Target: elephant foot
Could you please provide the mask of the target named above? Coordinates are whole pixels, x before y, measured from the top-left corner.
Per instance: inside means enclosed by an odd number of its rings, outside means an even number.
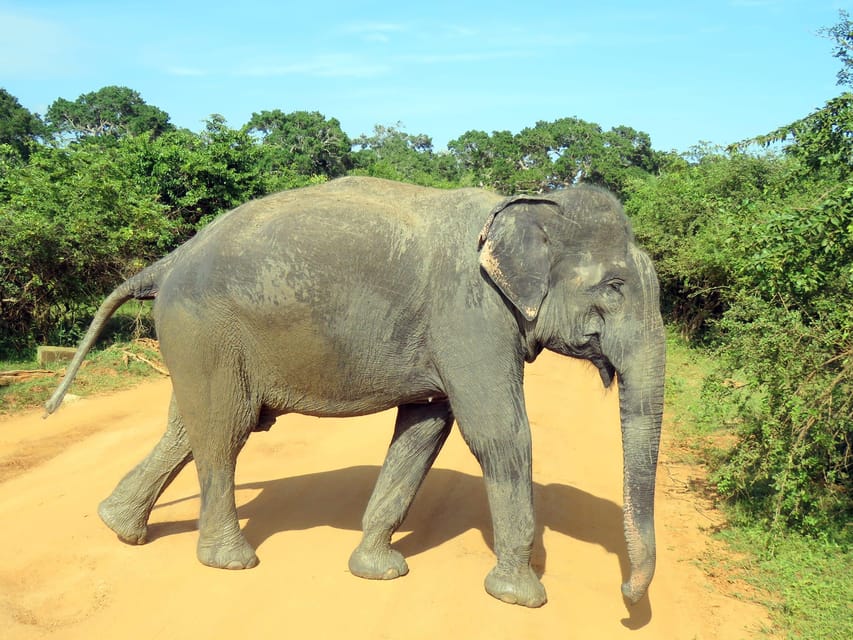
[[[260,562],[254,550],[245,540],[241,533],[229,543],[221,541],[209,542],[199,541],[197,552],[197,557],[202,564],[212,567],[233,570],[248,569],[254,567]]]
[[[355,549],[349,558],[349,569],[351,573],[362,578],[378,580],[388,580],[397,578],[407,574],[409,570],[404,557],[397,551],[388,546],[378,549],[369,549],[362,544]]]
[[[485,589],[492,596],[506,603],[520,605],[535,608],[543,605],[548,601],[545,589],[538,577],[528,565],[512,570],[502,569],[496,566],[487,576],[485,582]]]
[[[128,508],[126,504],[110,496],[99,504],[98,514],[102,521],[125,543],[136,545],[145,544],[147,536],[147,521],[148,513],[144,510]]]

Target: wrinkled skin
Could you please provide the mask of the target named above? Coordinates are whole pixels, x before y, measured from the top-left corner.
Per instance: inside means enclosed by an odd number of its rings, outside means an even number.
[[[534,607],[546,602],[545,590],[529,563],[534,534],[530,432],[522,388],[524,365],[544,349],[593,362],[607,387],[618,378],[624,449],[624,522],[631,572],[622,592],[633,603],[643,596],[653,576],[655,560],[653,498],[663,396],[664,344],[656,277],[648,257],[636,246],[618,201],[602,190],[582,188],[505,200],[482,190],[441,191],[367,178],[347,178],[319,186],[272,195],[225,214],[176,251],[119,286],[102,305],[61,386],[46,407],[55,410],[87,351],[114,310],[129,298],[156,298],[154,315],[163,356],[172,374],[173,394],[167,431],[150,455],[131,471],[98,509],[102,518],[125,542],[144,543],[148,516],[159,495],[184,465],[194,459],[201,488],[198,557],[206,565],[233,569],[253,567],[259,560],[239,529],[234,494],[236,456],[252,431],[268,429],[280,415],[292,412],[318,416],[353,416],[399,407],[391,445],[363,519],[364,537],[350,558],[351,573],[373,579],[395,578],[408,572],[405,560],[389,543],[455,421],[482,468],[492,515],[497,563],[485,580],[486,591],[503,601]]]

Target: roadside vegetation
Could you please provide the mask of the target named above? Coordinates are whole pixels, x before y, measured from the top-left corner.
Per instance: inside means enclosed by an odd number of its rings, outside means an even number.
[[[769,611],[773,627],[764,630],[767,638],[826,640],[853,637],[853,616],[850,611],[853,600],[853,554],[843,536],[812,535],[792,529],[782,531],[769,529],[765,520],[755,518],[753,509],[743,509],[743,502],[728,500],[720,491],[715,477],[730,459],[739,437],[737,430],[730,426],[737,418],[737,408],[726,404],[714,405],[716,398],[706,389],[720,384],[722,370],[714,349],[699,347],[683,338],[674,328],[670,328],[668,343],[668,367],[664,428],[672,439],[669,455],[677,461],[705,467],[710,476],[710,489],[717,492],[717,505],[727,517],[727,525],[712,535],[725,542],[732,553],[724,554],[711,551],[696,562],[708,572],[733,584],[748,585],[748,590],[738,596],[753,599]],[[739,382],[730,379],[725,385],[740,386]]]
[[[43,117],[26,111],[14,96],[0,88],[0,357],[8,361],[0,369],[26,369],[38,344],[75,344],[103,295],[126,276],[180,244],[215,217],[249,198],[347,175],[370,175],[438,187],[481,186],[506,194],[547,191],[583,182],[606,186],[621,196],[639,239],[656,261],[671,338],[667,399],[671,424],[692,461],[708,466],[712,484],[731,523],[722,535],[739,553],[737,570],[764,592],[781,631],[792,638],[852,637],[853,453],[853,94],[846,91],[789,125],[722,148],[701,143],[684,153],[656,151],[648,135],[625,125],[607,129],[574,117],[537,122],[521,131],[467,131],[438,151],[428,135],[407,133],[401,124],[377,125],[371,133],[350,139],[335,118],[315,112],[260,111],[238,129],[213,114],[199,133],[173,127],[167,114],[126,87],[106,87],[73,100],[58,98]],[[838,84],[853,89],[853,24],[843,10],[838,24],[824,30],[841,65]],[[56,381],[50,378],[0,388],[0,412],[39,402]],[[148,374],[154,369],[121,346],[105,349],[88,369],[135,368]],[[125,327],[115,334],[127,338],[134,331]]]
[[[159,352],[154,336],[149,303],[130,301],[120,308],[107,326],[101,349],[94,350],[84,363],[70,390],[71,397],[106,393],[131,387],[146,379],[164,376],[168,374]],[[61,379],[67,363],[62,361],[39,365],[31,355],[25,353],[21,358],[0,360],[0,416],[8,416],[26,410],[40,408],[53,392]]]

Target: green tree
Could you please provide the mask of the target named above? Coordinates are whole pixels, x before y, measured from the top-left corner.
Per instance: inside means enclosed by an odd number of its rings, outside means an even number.
[[[490,135],[482,131],[469,131],[447,145],[462,169],[472,176],[471,183],[491,187],[508,194],[523,192],[545,192],[583,182],[602,185],[622,196],[630,180],[659,169],[663,156],[652,149],[649,135],[623,125],[604,133],[599,125],[576,118],[562,118],[551,122],[540,121],[514,135],[507,131],[494,132]]]
[[[851,94],[843,94],[812,114],[775,131],[731,147],[727,153],[701,146],[687,154],[692,162],[680,164],[668,160],[660,174],[631,182],[627,206],[637,235],[656,260],[668,313],[692,335],[711,341],[721,361],[720,376],[711,378],[705,388],[708,419],[716,422],[730,420],[739,433],[737,444],[715,473],[718,489],[750,517],[766,522],[773,532],[794,528],[810,535],[851,539],[851,531],[837,525],[853,518],[853,199]],[[740,150],[781,141],[782,153],[757,156]]]
[[[260,139],[263,150],[261,162],[264,171],[273,175],[323,176],[333,178],[343,175],[352,167],[351,141],[341,128],[339,121],[334,118],[328,119],[318,112],[297,111],[287,114],[278,109],[254,113],[243,130]]]
[[[58,98],[49,106],[46,116],[47,121],[58,135],[71,135],[76,141],[89,137],[120,137],[126,135],[137,135],[148,132],[156,136],[172,129],[168,114],[156,107],[146,104],[139,93],[126,87],[116,86],[108,86],[96,91],[81,95],[73,102],[63,98]]]
[[[134,147],[134,178],[145,183],[148,190],[155,192],[173,217],[182,221],[184,238],[194,233],[196,229],[217,215],[251,199],[265,194],[267,184],[261,170],[261,150],[247,131],[231,129],[221,115],[213,114],[206,122],[204,131],[198,134],[185,130],[174,130],[157,137],[141,136],[124,144]]]
[[[455,159],[449,154],[434,153],[432,139],[424,134],[408,134],[402,128],[402,124],[398,122],[395,126],[375,125],[373,135],[369,136],[363,134],[353,142],[359,149],[354,153],[355,173],[438,187],[454,187],[458,178],[458,168]]]
[[[508,131],[495,131],[491,134],[477,130],[470,130],[447,144],[451,154],[457,161],[462,172],[470,174],[469,182],[477,186],[493,188],[504,193],[513,193],[516,182],[514,178],[516,172],[521,170],[521,153],[514,135]]]
[[[652,149],[650,137],[645,133],[626,126],[619,126],[605,132],[599,125],[576,118],[564,118],[549,122],[539,121],[532,130],[524,130],[519,135],[525,142],[533,133],[533,146],[526,142],[521,143],[529,148],[536,164],[545,170],[541,189],[545,191],[581,182],[601,185],[622,196],[628,180],[655,171],[658,165],[657,156]]]
[[[792,527],[814,536],[851,536],[851,531],[837,526],[853,519],[853,203],[853,180],[804,180],[788,191],[775,208],[765,210],[749,224],[739,244],[733,280],[737,283],[734,299],[719,325],[726,341],[719,351],[726,365],[723,376],[745,378],[748,386],[738,389],[713,385],[708,396],[712,404],[724,402],[739,409],[740,439],[716,478],[721,491],[777,532]]]
[[[837,85],[847,85],[853,87],[853,23],[850,19],[848,11],[839,10],[839,22],[833,26],[819,30],[820,34],[835,41],[835,49],[833,55],[842,63],[842,67],[837,74]]]
[[[745,148],[753,144],[768,146],[778,143],[784,144],[783,152],[802,161],[802,170],[805,178],[812,172],[822,172],[843,180],[853,173],[853,93],[844,93],[830,100],[821,108],[805,117],[769,133],[732,145],[731,149]]]
[[[530,157],[535,158],[535,163],[545,168],[543,190],[569,186],[577,182],[589,181],[604,152],[604,140],[599,125],[576,118],[563,118],[552,122],[538,121],[532,131],[524,130],[519,134]],[[525,142],[532,138],[533,142]]]
[[[21,106],[17,98],[4,89],[0,87],[0,145],[9,145],[24,161],[29,157],[33,144],[46,133],[44,124],[40,118]]]
[[[688,152],[695,162],[669,160],[668,169],[658,175],[646,174],[628,181],[626,205],[637,237],[654,259],[661,283],[662,304],[669,321],[677,325],[686,337],[707,339],[707,333],[729,308],[734,294],[733,280],[736,267],[734,251],[748,231],[746,227],[762,209],[773,206],[778,199],[774,193],[790,180],[792,167],[770,156],[762,157],[704,148]]]
[[[744,413],[743,436],[727,465],[720,472],[720,485],[731,495],[752,506],[777,529],[793,526],[817,536],[838,530],[837,524],[853,518],[853,171],[853,94],[847,93],[833,99],[815,113],[754,141],[785,140],[784,154],[796,162],[796,173],[780,191],[780,204],[757,218],[745,233],[737,275],[741,298],[724,319],[724,328],[731,341],[725,352],[732,367],[737,352],[751,353],[746,369],[763,384],[754,390],[767,400]]]
[[[780,143],[784,145],[784,152],[801,160],[805,173],[816,171],[829,172],[839,179],[846,179],[853,169],[853,93],[846,92],[827,102],[825,106],[803,118],[769,133],[734,144],[729,149],[741,149],[755,144],[766,146]],[[834,40],[836,45],[833,55],[841,61],[842,66],[837,75],[837,84],[853,86],[853,24],[847,11],[839,10],[839,23],[819,31],[820,35]]]

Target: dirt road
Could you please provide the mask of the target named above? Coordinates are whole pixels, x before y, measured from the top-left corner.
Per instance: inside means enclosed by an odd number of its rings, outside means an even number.
[[[385,453],[393,423],[393,413],[341,420],[285,416],[270,432],[253,434],[241,455],[237,473],[239,513],[247,538],[257,548],[261,564],[253,570],[233,572],[205,568],[195,560],[198,487],[192,464],[169,487],[152,514],[148,545],[135,547],[121,543],[97,518],[96,505],[153,445],[163,431],[170,387],[166,379],[109,396],[84,399],[66,406],[45,422],[38,411],[0,421],[0,632],[3,639],[64,638],[270,638],[274,637],[371,639],[440,638],[638,638],[699,640],[751,638],[765,621],[762,609],[721,593],[694,563],[710,544],[706,532],[718,516],[685,489],[691,470],[667,461],[666,446],[658,477],[658,569],[648,597],[632,608],[625,605],[619,589],[628,566],[621,528],[621,453],[616,392],[604,393],[596,373],[585,364],[545,353],[527,372],[526,390],[534,438],[534,475],[539,529],[533,559],[547,589],[550,601],[537,611],[503,604],[485,594],[481,583],[493,564],[490,522],[479,468],[455,429],[395,539],[395,546],[409,559],[410,575],[387,583],[362,580],[347,572],[347,559],[360,537],[360,518]]]

